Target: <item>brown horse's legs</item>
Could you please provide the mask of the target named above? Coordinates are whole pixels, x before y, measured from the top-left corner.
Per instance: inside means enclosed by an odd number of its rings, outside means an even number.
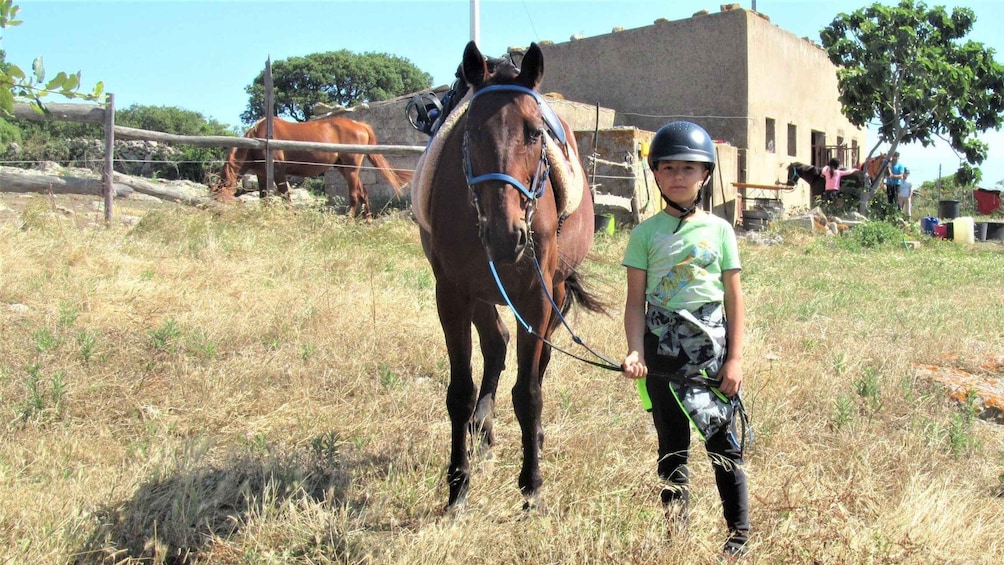
[[[517,352],[518,366],[517,379],[512,391],[514,410],[522,431],[523,463],[518,482],[520,489],[526,500],[524,508],[529,509],[540,505],[539,492],[543,482],[539,469],[540,451],[543,445],[544,437],[541,421],[543,402],[539,369],[545,346],[541,341],[521,328],[517,337]],[[550,322],[548,312],[543,303],[534,304],[536,315],[527,308],[522,307],[529,304],[524,303],[520,310],[525,320],[535,328],[547,327]],[[547,301],[541,296],[540,301]]]
[[[490,451],[494,443],[493,422],[496,393],[500,374],[504,370],[507,345],[510,337],[508,331],[501,319],[495,306],[479,302],[475,307],[473,321],[479,335],[482,355],[484,359],[484,372],[471,430],[472,436],[480,439],[477,455],[490,456]]]
[[[263,172],[256,175],[258,180],[259,194],[260,199],[263,200],[267,197],[269,188],[270,188],[267,184],[266,174]]]
[[[359,170],[363,161],[363,156],[358,154],[348,154],[340,157],[336,165],[346,181],[348,186],[349,200],[349,213],[350,217],[356,217],[359,213],[360,207],[363,208],[366,219],[372,219],[372,213],[369,200],[364,186],[359,177]]]
[[[447,391],[447,409],[451,422],[451,453],[447,476],[449,491],[448,507],[456,507],[464,502],[469,489],[470,474],[467,435],[475,407],[476,388],[472,376],[471,360],[472,346],[471,324],[473,312],[473,303],[452,285],[437,283],[437,303],[440,320],[444,333],[450,361],[450,381]]]

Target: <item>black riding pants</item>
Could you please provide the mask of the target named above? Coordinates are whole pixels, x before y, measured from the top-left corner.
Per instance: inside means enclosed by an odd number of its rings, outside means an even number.
[[[679,405],[666,380],[650,376],[647,380],[647,390],[652,402],[652,414],[658,438],[658,458],[657,469],[659,476],[674,489],[667,491],[670,499],[677,497],[690,498],[686,488],[689,481],[688,461],[691,429],[689,419]],[[706,449],[711,460],[726,522],[730,531],[749,531],[749,510],[747,480],[743,467],[741,448],[733,426],[727,426],[706,440]],[[650,373],[669,373],[681,367],[681,361],[655,355],[655,335],[647,334],[645,346],[645,358]],[[664,503],[669,501],[664,494]]]

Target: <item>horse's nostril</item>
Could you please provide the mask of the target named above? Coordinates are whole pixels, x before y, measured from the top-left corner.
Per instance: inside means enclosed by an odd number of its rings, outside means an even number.
[[[518,231],[517,245],[517,249],[520,250],[524,249],[526,247],[528,239],[528,231],[525,227],[521,227]]]

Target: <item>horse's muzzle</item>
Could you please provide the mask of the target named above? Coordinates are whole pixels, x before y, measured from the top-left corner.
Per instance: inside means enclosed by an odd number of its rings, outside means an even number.
[[[525,222],[521,220],[514,225],[508,226],[508,229],[493,226],[487,222],[481,224],[480,231],[483,247],[491,260],[501,264],[510,264],[519,261],[527,246],[529,239],[529,229]]]

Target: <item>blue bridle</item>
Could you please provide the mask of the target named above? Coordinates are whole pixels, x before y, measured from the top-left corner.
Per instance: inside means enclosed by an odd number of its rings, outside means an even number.
[[[549,165],[546,154],[546,145],[542,140],[541,149],[541,155],[537,169],[532,179],[530,187],[525,186],[521,181],[505,173],[489,173],[475,176],[469,157],[469,136],[465,130],[463,142],[463,166],[467,184],[472,189],[479,184],[492,181],[500,181],[510,184],[518,190],[528,199],[533,202],[543,196],[549,172]],[[470,101],[471,106],[476,99],[485,94],[496,92],[516,92],[532,96],[538,104],[549,134],[559,143],[563,146],[568,142],[564,130],[557,115],[538,92],[520,85],[510,84],[488,86],[480,90],[473,95]]]

